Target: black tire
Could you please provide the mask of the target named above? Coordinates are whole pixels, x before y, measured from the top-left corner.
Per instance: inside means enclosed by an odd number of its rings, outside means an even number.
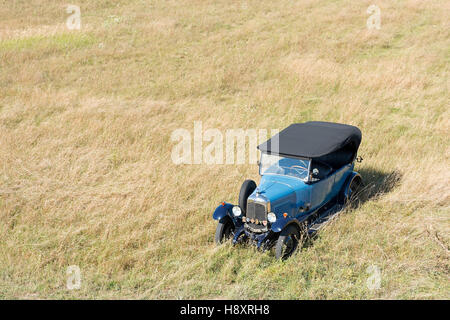
[[[243,215],[245,215],[247,206],[247,200],[250,195],[256,188],[256,183],[252,180],[245,180],[242,185],[240,190],[239,197],[239,201],[238,203],[243,213]]]
[[[363,187],[363,183],[361,178],[357,175],[351,182],[349,188],[349,195],[346,199],[346,204],[347,204],[353,207],[357,205],[359,199],[360,193]]]
[[[280,259],[285,260],[291,256],[294,253],[298,246],[300,241],[300,233],[297,227],[293,225],[289,225],[289,226],[282,230],[280,235],[276,243],[275,249],[275,253],[276,259]]]
[[[350,191],[348,195],[346,197],[345,193],[346,189],[342,190],[339,196],[339,203],[345,206],[350,205],[353,203],[357,202],[358,198],[363,187],[363,185],[362,180],[360,176],[355,176],[350,183],[349,187]]]
[[[234,236],[235,227],[233,222],[232,222],[230,218],[227,217],[221,220],[220,220],[217,226],[215,236],[215,242],[218,244],[222,243],[230,238]]]

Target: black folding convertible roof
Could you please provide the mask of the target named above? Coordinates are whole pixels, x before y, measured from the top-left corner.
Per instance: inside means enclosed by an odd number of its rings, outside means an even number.
[[[311,158],[318,158],[333,154],[340,150],[342,150],[355,156],[360,144],[362,136],[360,131],[357,127],[349,125],[327,122],[311,121],[309,122],[292,124],[267,141],[259,145],[258,149],[265,153],[276,154],[284,156]]]

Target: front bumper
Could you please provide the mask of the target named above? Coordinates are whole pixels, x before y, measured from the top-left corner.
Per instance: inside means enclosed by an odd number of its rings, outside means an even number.
[[[247,228],[242,224],[236,231],[232,241],[234,245],[249,239],[251,243],[256,245],[258,249],[265,249],[271,246],[275,235],[275,233],[270,230],[263,232],[253,232]]]

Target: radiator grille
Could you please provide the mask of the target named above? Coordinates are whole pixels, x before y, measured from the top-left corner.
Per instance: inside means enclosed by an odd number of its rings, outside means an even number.
[[[252,219],[256,219],[260,221],[267,220],[267,217],[266,206],[263,204],[258,203],[254,202],[248,202],[247,206],[247,210],[246,214],[247,218]]]

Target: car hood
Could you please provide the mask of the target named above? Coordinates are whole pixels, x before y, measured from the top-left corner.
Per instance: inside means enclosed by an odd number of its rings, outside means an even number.
[[[266,198],[272,203],[276,202],[277,200],[282,199],[295,194],[297,190],[301,189],[304,183],[298,179],[293,178],[284,176],[272,175],[265,175],[261,177],[261,181],[258,187],[255,191]]]

